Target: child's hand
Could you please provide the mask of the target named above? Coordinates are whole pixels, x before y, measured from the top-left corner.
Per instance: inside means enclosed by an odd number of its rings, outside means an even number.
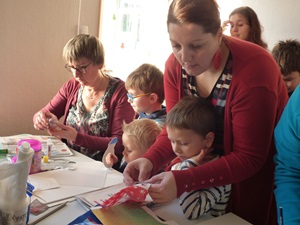
[[[106,163],[111,167],[116,163],[118,162],[118,159],[116,155],[111,153],[108,153],[105,159]]]
[[[200,165],[212,160],[214,157],[212,153],[211,155],[212,149],[210,149],[204,148],[206,149],[202,149],[199,154],[193,157],[192,158]]]

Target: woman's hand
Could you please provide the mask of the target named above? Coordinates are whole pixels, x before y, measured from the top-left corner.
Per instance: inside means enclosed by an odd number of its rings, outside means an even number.
[[[175,179],[172,173],[173,172],[164,172],[154,176],[150,179],[144,182],[151,183],[151,185],[148,190],[148,192],[152,199],[154,203],[167,203],[177,198],[177,188]]]
[[[48,129],[48,133],[52,136],[54,136],[60,139],[62,138],[71,141],[75,142],[76,138],[78,132],[73,127],[62,124],[56,121],[55,126],[49,126]]]
[[[45,130],[49,128],[49,120],[52,119],[56,121],[58,121],[57,117],[53,114],[49,112],[47,112],[39,111],[39,112],[35,114],[34,119],[34,128],[38,130]]]
[[[149,160],[145,158],[140,158],[131,162],[126,166],[124,171],[123,174],[123,180],[126,185],[133,185],[135,181],[142,182],[146,181],[145,180],[150,178],[152,169],[153,169],[153,165],[150,160]]]

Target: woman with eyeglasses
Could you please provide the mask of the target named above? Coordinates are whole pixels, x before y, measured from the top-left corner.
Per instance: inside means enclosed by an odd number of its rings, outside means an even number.
[[[155,203],[165,203],[170,202],[189,192],[231,184],[232,190],[226,212],[231,212],[255,225],[276,225],[276,209],[273,191],[275,165],[273,159],[275,152],[274,138],[273,134],[275,125],[279,119],[288,99],[286,88],[277,65],[271,54],[257,45],[231,37],[223,35],[218,7],[216,0],[173,0],[169,8],[167,20],[167,27],[173,52],[165,62],[164,86],[167,114],[184,96],[191,95],[205,99],[213,104],[216,118],[216,125],[213,153],[220,155],[218,159],[187,169],[157,173],[161,168],[175,158],[168,132],[165,128],[155,142],[142,157],[129,163],[123,172],[125,184],[130,185],[137,181],[151,183],[148,192]],[[183,146],[189,146],[192,140],[186,140],[179,143]]]
[[[262,32],[263,28],[260,23],[257,15],[253,9],[247,6],[243,6],[235,9],[231,12],[229,16],[229,20],[225,21],[224,20],[223,26],[222,26],[224,30],[229,24],[230,28],[230,33],[232,37],[234,37],[247,41],[251,42],[260,46],[266,49],[268,48],[268,47],[267,43],[263,40],[262,36]]]
[[[121,139],[122,135],[122,125],[124,120],[127,124],[134,119],[134,112],[127,100],[127,93],[123,81],[117,78],[105,74],[102,70],[104,63],[104,48],[98,38],[90,35],[80,34],[68,41],[63,50],[63,57],[66,62],[65,68],[74,76],[66,82],[50,102],[33,116],[33,121],[35,129],[40,130],[47,130],[50,135],[66,140],[69,147],[78,151],[88,156],[101,160],[103,154],[113,137],[118,137],[119,140],[115,147],[117,156],[121,159],[123,148]],[[58,122],[63,116],[63,124]]]

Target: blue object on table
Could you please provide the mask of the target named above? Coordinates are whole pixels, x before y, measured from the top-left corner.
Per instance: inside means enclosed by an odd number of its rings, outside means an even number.
[[[70,223],[67,225],[97,225],[95,224],[99,225],[103,225],[99,219],[95,216],[91,210],[88,211],[82,215],[78,217]]]

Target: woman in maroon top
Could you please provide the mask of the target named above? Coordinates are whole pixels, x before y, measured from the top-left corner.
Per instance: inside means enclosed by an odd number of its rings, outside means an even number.
[[[276,224],[276,214],[273,194],[274,180],[274,167],[273,158],[275,151],[273,139],[273,131],[288,99],[285,87],[276,63],[268,52],[255,44],[224,36],[221,29],[218,7],[214,0],[173,0],[170,6],[167,21],[169,35],[173,52],[165,64],[164,83],[167,112],[185,95],[194,95],[198,97],[208,99],[214,105],[217,118],[217,128],[214,148],[221,158],[187,170],[165,172],[155,175],[158,171],[175,157],[165,129],[154,144],[143,157],[128,164],[124,172],[124,182],[129,185],[138,180],[152,183],[149,192],[155,202],[162,203],[171,201],[185,192],[222,185],[232,184],[232,190],[227,211],[231,212],[256,225]]]
[[[121,159],[123,149],[121,137],[123,133],[122,128],[123,121],[128,123],[134,119],[134,112],[127,100],[127,93],[123,81],[105,74],[102,70],[104,63],[104,50],[102,45],[98,38],[88,35],[80,34],[71,39],[64,48],[63,52],[63,56],[66,62],[65,68],[72,73],[73,78],[66,82],[50,102],[42,109],[34,115],[33,119],[34,127],[39,130],[47,129],[49,134],[66,140],[69,147],[89,156],[93,156],[99,152],[96,158],[100,159],[107,147],[113,137],[118,137],[119,140],[115,147],[117,156]],[[57,121],[64,116],[62,125]],[[50,119],[54,122],[54,126],[51,126]]]

